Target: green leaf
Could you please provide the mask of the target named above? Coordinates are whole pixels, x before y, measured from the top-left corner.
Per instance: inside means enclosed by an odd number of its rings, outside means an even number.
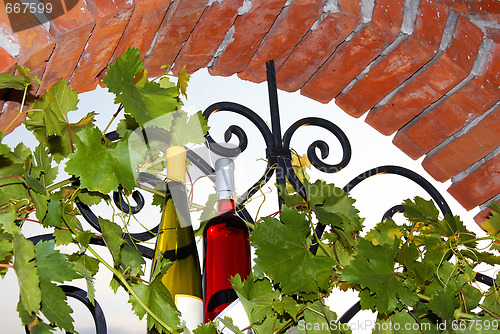
[[[36,77],[38,76],[31,76],[31,71],[28,67],[22,66],[16,64],[15,67],[18,72],[23,76],[24,80],[27,84],[31,84],[33,82],[37,82],[35,83],[41,84],[41,81]]]
[[[194,144],[201,144],[205,142],[205,136],[209,129],[207,121],[199,111],[188,118],[188,115],[184,112],[180,112],[182,113],[177,113],[173,121],[171,129],[171,145],[184,146],[189,143]]]
[[[24,308],[29,314],[38,312],[40,308],[40,304],[42,296],[39,284],[40,284],[39,274],[34,261],[35,257],[35,248],[32,242],[26,239],[20,234],[14,234],[14,269],[18,278],[20,290],[20,300]]]
[[[217,334],[218,332],[213,322],[209,322],[207,323],[203,323],[199,325],[198,326],[193,332],[195,334]]]
[[[366,235],[365,239],[371,241],[373,245],[393,245],[396,240],[400,240],[403,235],[401,228],[397,225],[390,219],[386,219],[379,223],[370,231]]]
[[[145,260],[139,251],[135,248],[129,244],[125,244],[121,250],[120,256],[120,260],[123,268],[129,269],[128,274],[132,276],[140,276],[144,275],[142,270],[142,266],[146,264]]]
[[[62,79],[57,82],[48,90],[47,94],[51,95],[51,110],[56,116],[60,120],[69,124],[67,115],[69,111],[77,110],[78,99],[78,95],[76,90],[71,89],[71,88],[66,80]]]
[[[117,224],[103,218],[99,218],[99,224],[102,230],[103,238],[110,252],[113,257],[115,265],[119,265],[120,261],[121,245],[125,243],[125,241],[122,236],[123,234],[122,228]]]
[[[418,196],[413,200],[415,201],[407,200],[403,202],[404,214],[406,218],[413,222],[425,222],[423,223],[433,222],[439,220],[439,212],[435,205],[433,201],[424,199]]]
[[[42,186],[46,187],[54,181],[57,176],[58,172],[58,168],[51,166],[52,157],[49,155],[49,151],[41,144],[35,148],[33,155],[35,159],[36,165],[32,166],[31,175],[32,175],[41,182]]]
[[[227,328],[232,332],[238,334],[243,334],[243,332],[235,325],[234,324],[232,319],[226,316],[226,317],[218,320]]]
[[[10,210],[0,214],[0,230],[2,230],[7,233],[12,234],[12,235],[20,233],[21,231],[20,227],[15,223],[17,216],[13,209],[11,210]]]
[[[33,104],[31,108],[33,113],[43,111],[43,114],[39,119],[46,128],[46,137],[54,135],[58,136],[62,136],[63,130],[67,126],[68,120],[67,114],[70,111],[76,110],[78,101],[77,92],[71,89],[66,80],[61,80],[57,82],[36,101]],[[36,118],[31,113],[30,118]]]
[[[55,242],[52,240],[42,242],[38,242],[35,247],[35,251],[38,271],[41,281],[52,281],[62,283],[66,281],[71,281],[74,279],[81,278],[73,268],[72,264],[66,259],[66,256],[55,249]]]
[[[49,227],[52,226],[57,227],[61,227],[63,224],[63,203],[59,200],[59,196],[53,195],[48,204],[47,209],[47,213],[41,224],[45,227]]]
[[[184,64],[179,74],[178,75],[178,79],[177,86],[180,93],[186,97],[188,96],[186,94],[188,83],[190,76],[187,71],[186,66]]]
[[[74,332],[73,321],[71,314],[73,311],[67,303],[67,299],[65,294],[62,289],[54,284],[47,281],[41,281],[40,285],[42,293],[41,311],[50,322],[67,331]]]
[[[73,238],[72,234],[69,230],[63,229],[55,229],[53,233],[56,242],[56,246],[67,245],[73,242]]]
[[[495,237],[499,237],[500,235],[500,204],[496,202],[490,202],[492,203],[488,206],[492,211],[490,215],[481,225],[481,226],[488,234],[489,235]]]
[[[175,329],[180,324],[179,313],[176,308],[170,293],[161,280],[169,266],[168,264],[167,266],[163,266],[161,272],[153,279],[149,285],[140,282],[137,284],[132,285],[132,289],[148,308],[163,320],[168,325]],[[147,312],[134,296],[131,295],[129,301],[132,305],[132,310],[141,320]],[[154,326],[161,334],[165,331],[158,322],[151,317],[148,317],[147,321],[149,330]]]
[[[13,251],[13,245],[12,240],[4,239],[0,239],[0,262],[3,263],[10,263],[10,259]]]
[[[329,310],[330,309],[319,301],[317,301],[312,304],[308,305],[307,309],[304,312],[304,320],[305,324],[303,325],[299,322],[298,331],[300,333],[311,333],[316,334],[329,333],[340,333],[340,331],[333,326],[337,317],[335,313]]]
[[[434,294],[431,299],[428,303],[429,308],[443,320],[446,321],[452,321],[455,309],[459,306],[456,298],[455,297],[455,291],[449,284],[444,286],[442,290]]]
[[[301,308],[293,298],[288,296],[284,296],[280,298],[282,299],[274,300],[274,301],[272,306],[273,310],[281,316],[288,315],[290,315],[295,321],[297,320],[297,316]]]
[[[374,327],[373,334],[395,334],[399,333],[404,334],[417,334],[422,333],[416,328],[424,328],[423,326],[419,327],[420,326],[415,320],[408,312],[404,311],[397,311],[389,316],[379,314],[377,318],[377,323]]]
[[[65,170],[68,174],[76,176],[80,178],[82,188],[86,188],[91,191],[97,191],[105,194],[117,189],[120,183],[130,190],[135,184],[135,179],[133,175],[131,163],[128,157],[125,143],[121,143],[113,148],[107,147],[102,143],[102,134],[97,128],[91,127],[87,127],[78,133],[81,142],[75,144],[75,152],[69,156],[69,160],[66,164]],[[98,165],[94,161],[99,161]]]
[[[256,259],[254,269],[257,277],[262,277],[264,273],[275,281],[279,282],[284,294],[300,292],[316,291],[320,288],[327,292],[334,262],[332,258],[324,256],[314,255],[309,250],[311,243],[311,229],[305,215],[300,213],[296,210],[284,207],[281,214],[281,222],[271,218],[264,218],[264,222],[257,224],[250,237],[250,241],[255,248]]]
[[[341,275],[341,279],[352,284],[357,284],[363,289],[369,289],[370,295],[374,295],[376,310],[385,314],[389,314],[402,305],[411,307],[418,301],[418,297],[408,287],[404,285],[402,279],[396,276],[394,271],[395,261],[399,247],[399,240],[395,240],[393,245],[388,244],[375,246],[369,240],[361,239],[359,242],[358,253],[353,261],[350,262]]]
[[[199,219],[200,221],[200,225],[198,229],[194,232],[196,237],[197,236],[202,236],[206,225],[210,220],[210,219],[216,215],[216,211],[215,207],[217,200],[217,194],[215,193],[211,193],[208,197],[205,207],[201,214]],[[164,201],[163,197],[162,199],[162,203]]]
[[[146,123],[160,116],[166,115],[177,109],[181,103],[178,98],[178,92],[176,87],[167,88],[163,88],[156,82],[147,82],[138,86],[134,84],[134,78],[143,68],[143,62],[140,58],[139,50],[134,48],[128,48],[122,57],[115,58],[115,63],[110,65],[103,82],[107,85],[109,91],[115,94],[115,103],[119,103],[123,104],[125,111],[133,116],[137,121],[141,127],[145,127]],[[160,125],[167,130],[170,126],[172,118],[163,118],[164,124]]]
[[[68,260],[73,263],[73,267],[76,272],[85,278],[87,285],[87,298],[94,304],[95,289],[94,282],[94,277],[97,273],[99,268],[99,261],[84,254],[73,254],[68,256]]]
[[[254,279],[254,277],[251,273],[243,283],[239,274],[231,278],[231,283],[239,298],[251,324],[253,324],[254,328],[257,332],[268,333],[272,327],[274,322],[272,305],[275,300],[280,298],[280,292],[273,289],[273,283],[266,278],[260,279]]]
[[[23,78],[15,76],[9,73],[0,73],[0,89],[11,88],[20,90],[24,90],[26,85],[26,83]]]

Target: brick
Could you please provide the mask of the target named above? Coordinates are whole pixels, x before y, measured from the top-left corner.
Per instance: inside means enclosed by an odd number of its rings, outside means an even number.
[[[359,117],[374,106],[434,57],[438,50],[448,14],[446,7],[429,0],[421,0],[419,8],[419,13],[416,18],[414,33],[383,58],[363,77],[358,81],[346,92],[336,97],[335,103],[347,113],[352,116]]]
[[[227,32],[233,24],[238,14],[238,10],[243,4],[243,0],[226,0],[221,2],[215,1],[204,12],[194,30],[176,58],[173,69],[173,73],[178,73],[185,64],[188,73],[192,73],[201,68],[206,67],[213,58],[219,46],[222,42]]]
[[[323,103],[328,103],[334,98],[354,79],[385,49],[388,45],[394,41],[399,32],[403,18],[404,6],[405,0],[378,0],[375,5],[371,21],[359,31],[355,33],[349,41],[346,41],[339,46],[334,53],[301,89],[301,94]]]
[[[287,0],[255,0],[247,13],[237,17],[234,26],[235,31],[232,37],[233,41],[229,44],[221,55],[216,60],[213,66],[209,68],[211,75],[228,76],[238,72],[243,71],[251,60],[261,41],[269,30],[285,4]]]
[[[278,68],[320,16],[323,11],[323,1],[307,0],[295,0],[282,11],[267,34],[245,70],[237,74],[242,79],[254,82],[262,82],[266,80],[266,72],[265,63],[270,60],[274,59],[276,68]]]
[[[15,58],[10,55],[6,50],[1,47],[0,48],[0,73],[14,73],[16,62]],[[8,89],[0,89],[0,113],[2,109],[4,102],[4,98],[6,94]]]
[[[339,12],[340,13],[333,13],[324,18],[315,30],[310,30],[301,42],[295,48],[285,62],[281,65],[277,71],[277,84],[280,89],[291,92],[295,91],[301,88],[344,40],[361,21],[360,13],[356,16]]]
[[[458,182],[455,183],[447,190],[466,210],[470,210],[494,197],[500,193],[500,155],[496,155],[496,156],[485,162],[476,170]]]
[[[498,99],[500,99],[500,43],[496,43],[492,48],[486,59],[484,67],[486,69],[483,74],[479,75],[477,78],[478,83],[488,92],[493,95]]]
[[[13,73],[16,63],[16,62],[15,58],[10,55],[4,48],[0,47],[0,73]]]
[[[4,10],[0,10],[0,30],[2,33],[2,43],[0,46],[4,48],[11,56],[15,58],[18,64],[30,68],[33,72],[39,67],[44,67],[46,62],[49,58],[54,48],[55,42],[52,36],[42,27],[37,19],[31,13],[20,14],[19,19],[14,24],[17,26],[11,27],[8,16]],[[17,30],[16,34],[12,30]],[[32,28],[24,29],[28,27]]]
[[[53,17],[48,14],[50,19],[52,19],[50,31],[56,42],[54,50],[47,64],[44,77],[38,93],[40,95],[49,88],[61,78],[69,81],[75,69],[91,33],[95,23],[92,15],[85,5],[83,1],[79,0],[75,6],[63,15]]]
[[[498,0],[473,0],[475,1],[467,0],[440,0],[438,1],[448,6],[449,8],[458,13],[474,16],[476,18],[482,20],[495,21],[496,23],[500,23],[500,7],[498,4]]]
[[[500,132],[497,130],[500,129],[500,108],[499,107],[473,127],[467,132],[452,141],[438,151],[428,156],[423,160],[422,165],[426,171],[438,181],[443,182],[452,177],[458,174],[488,154],[500,145]]]
[[[209,1],[210,0],[175,0],[170,6],[161,24],[156,36],[156,40],[150,54],[145,60],[145,67],[148,69],[151,76],[156,76],[164,73],[166,71],[160,67],[163,65],[172,65],[184,42],[188,40],[191,32],[199,20]]]
[[[135,8],[133,13],[118,45],[114,53],[114,57],[119,57],[125,53],[127,47],[133,47],[138,48],[143,59],[150,47],[171,2],[170,0],[134,0]]]
[[[432,103],[436,101],[452,88],[463,80],[470,73],[480,47],[483,36],[482,31],[463,16],[459,16],[454,32],[454,36],[451,44],[437,62],[430,66],[410,83],[402,89],[384,105],[371,109],[366,118],[366,122],[385,135],[390,135],[410,121]]]
[[[475,222],[481,227],[482,227],[482,225],[485,221],[487,219],[491,216],[492,210],[489,208],[487,208],[483,210],[474,217]],[[500,201],[497,201],[498,204],[500,204]]]
[[[134,8],[131,1],[127,0],[86,0],[87,9],[92,13],[95,21],[95,26],[85,48],[80,58],[70,83],[73,89],[77,90],[79,93],[92,90],[96,88],[98,81],[97,77],[100,72],[104,70],[110,61],[114,51],[123,33]]]
[[[431,150],[450,136],[462,128],[469,122],[490,109],[499,99],[497,89],[494,96],[490,90],[497,84],[495,80],[498,80],[498,68],[500,61],[499,45],[496,45],[492,50],[484,67],[484,73],[478,76],[435,107],[427,111],[419,116],[399,130],[392,142],[408,155],[414,159],[418,158]]]

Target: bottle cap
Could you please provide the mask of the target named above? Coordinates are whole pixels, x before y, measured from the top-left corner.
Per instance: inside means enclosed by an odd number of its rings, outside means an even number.
[[[180,182],[185,183],[185,179],[186,151],[184,147],[180,146],[172,146],[167,149],[166,153],[167,167],[167,182],[171,180],[179,181]]]
[[[228,158],[221,158],[216,161],[215,165],[216,179],[216,190],[219,198],[225,198],[234,197],[235,192],[234,171],[234,163],[232,159]]]

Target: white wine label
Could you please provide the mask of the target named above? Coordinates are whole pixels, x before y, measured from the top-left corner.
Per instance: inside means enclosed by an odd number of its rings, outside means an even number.
[[[201,298],[190,295],[176,294],[175,297],[175,303],[177,308],[181,313],[181,320],[185,321],[187,328],[192,332],[199,324],[203,323],[203,302]]]

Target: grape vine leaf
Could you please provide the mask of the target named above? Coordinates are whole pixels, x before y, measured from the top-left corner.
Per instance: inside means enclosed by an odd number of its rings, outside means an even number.
[[[198,236],[202,236],[206,225],[210,220],[210,219],[216,215],[216,211],[215,207],[217,200],[217,194],[215,193],[211,193],[208,197],[206,202],[205,207],[201,214],[199,219],[200,221],[200,225],[198,229],[194,232],[196,237]]]
[[[24,79],[20,77],[13,75],[9,73],[0,73],[0,89],[11,88],[21,90],[25,89],[26,83]]]
[[[20,228],[15,222],[17,218],[17,216],[13,208],[1,214],[0,215],[0,230],[2,230],[7,233],[14,235],[21,232]]]
[[[166,115],[177,109],[180,104],[178,97],[179,93],[176,87],[166,88],[162,88],[158,83],[150,81],[142,82],[138,85],[134,84],[134,78],[143,68],[143,62],[140,58],[140,53],[138,49],[129,47],[124,54],[120,57],[115,58],[115,63],[110,65],[105,77],[103,80],[110,92],[115,94],[115,103],[123,105],[126,112],[132,115],[142,127],[148,122],[160,116]],[[166,117],[161,125],[166,129],[170,128],[172,117],[168,119]]]
[[[193,333],[196,334],[217,334],[218,332],[213,322],[209,322],[207,323],[203,323],[199,325],[198,326],[194,331]]]
[[[74,253],[68,256],[68,260],[72,262],[74,270],[79,274],[85,278],[87,285],[87,298],[94,304],[95,289],[94,284],[94,277],[97,273],[99,268],[99,261],[96,259],[83,254]]]
[[[253,274],[250,274],[244,282],[242,282],[240,275],[238,274],[230,279],[234,289],[236,292],[248,317],[250,322],[257,333],[270,333],[274,325],[274,319],[272,306],[275,300],[280,299],[280,292],[273,289],[273,285],[271,281],[266,278],[256,279]],[[279,327],[277,323],[275,328]]]
[[[139,251],[135,248],[129,244],[125,244],[121,249],[120,258],[121,263],[124,268],[129,268],[129,275],[134,276],[140,276],[144,275],[142,268],[146,263],[143,257]]]
[[[396,311],[389,316],[379,314],[377,318],[377,325],[374,326],[372,333],[375,334],[385,334],[400,333],[417,334],[421,333],[417,328],[424,327],[419,325],[415,320],[408,312],[404,311]]]
[[[45,216],[42,221],[42,225],[45,227],[51,227],[49,226],[57,227],[61,227],[63,223],[63,204],[60,199],[61,199],[58,194],[54,194],[49,201],[47,207]]]
[[[393,245],[396,240],[400,240],[403,235],[401,228],[397,225],[390,219],[386,219],[376,225],[373,229],[369,231],[365,237],[365,239],[371,241],[373,245],[387,245],[385,244]]]
[[[284,294],[300,292],[318,291],[318,287],[327,292],[334,262],[331,257],[313,255],[309,249],[311,242],[311,227],[305,215],[287,207],[283,207],[280,217],[281,221],[271,218],[264,218],[262,223],[258,223],[250,236],[250,240],[255,249],[256,258],[254,270],[257,277],[261,277],[266,274],[275,281],[279,282]]]
[[[432,295],[431,299],[428,303],[429,308],[442,319],[446,321],[451,321],[453,318],[454,312],[457,307],[459,307],[457,300],[455,297],[455,290],[449,286],[454,283],[451,283],[444,286],[444,288]]]
[[[394,271],[395,261],[399,248],[399,239],[392,244],[379,245],[375,246],[370,241],[360,238],[358,246],[358,252],[354,260],[350,262],[341,275],[341,279],[351,284],[357,284],[363,289],[368,289],[375,300],[375,306],[377,310],[382,313],[388,314],[392,312],[402,304],[411,307],[419,300],[415,293],[402,283],[402,279],[396,276]]]
[[[35,257],[35,248],[32,242],[26,239],[20,234],[14,234],[14,252],[15,256],[14,261],[14,269],[18,278],[20,290],[20,301],[23,307],[29,314],[38,312],[40,308],[41,298],[41,291],[39,286],[40,282],[40,278],[34,261]]]
[[[234,324],[232,319],[226,316],[224,318],[220,318],[219,321],[228,329],[233,333],[238,334],[245,334],[235,325]]]
[[[121,245],[125,243],[125,241],[122,236],[123,235],[123,231],[121,227],[115,223],[105,219],[99,217],[99,224],[102,230],[103,238],[114,260],[115,265],[119,265],[120,261]]]
[[[496,237],[500,237],[500,204],[496,202],[492,202],[488,207],[492,210],[490,215],[480,226],[491,236]],[[496,241],[491,247],[500,251],[500,247]]]
[[[187,97],[186,93],[189,79],[190,77],[189,73],[187,72],[186,65],[183,65],[183,66],[181,70],[177,76],[178,79],[177,84],[178,89],[181,94],[185,96],[183,97]]]
[[[41,281],[40,286],[42,293],[41,311],[50,322],[67,331],[74,332],[73,321],[71,314],[73,311],[67,303],[67,299],[63,290],[56,285],[47,281]]]
[[[81,141],[75,144],[75,152],[70,155],[65,167],[65,171],[69,174],[79,177],[81,182],[81,187],[86,188],[91,191],[95,191],[103,193],[107,193],[118,189],[118,185],[121,184],[128,190],[132,189],[136,184],[130,161],[126,152],[126,143],[121,142],[114,148],[105,146],[102,141],[102,134],[96,127],[86,127],[77,134]]]
[[[331,326],[334,324],[337,317],[335,313],[329,310],[328,306],[324,305],[321,301],[316,301],[313,303],[308,305],[308,306],[304,311],[304,322],[301,321],[297,327],[299,333],[330,334],[337,334],[342,332],[335,326]]]
[[[185,112],[179,113],[177,114],[172,123],[171,132],[171,145],[183,146],[189,143],[196,144],[201,144],[205,142],[205,134],[208,132],[209,128],[207,124],[207,121],[199,111],[189,117]]]
[[[73,237],[71,231],[64,229],[55,229],[53,233],[55,240],[57,246],[66,245],[67,245],[72,242],[73,242]]]
[[[66,255],[61,253],[55,249],[55,241],[49,240],[50,241],[38,242],[35,246],[35,255],[39,277],[41,281],[53,281],[63,283],[66,281],[71,281],[82,277],[73,269],[73,265],[67,260]]]
[[[27,129],[31,131],[40,144],[47,148],[52,157],[55,162],[60,163],[62,159],[66,158],[73,150],[72,144],[76,143],[79,139],[77,135],[78,132],[93,122],[95,114],[94,112],[89,113],[76,123],[69,124],[62,121],[56,127],[60,129],[61,135],[49,135],[47,127],[45,123],[45,113],[44,109],[32,107],[28,112],[27,118],[24,122]],[[39,107],[44,107],[43,105]]]
[[[160,263],[162,265],[156,267],[149,285],[145,284],[142,282],[132,285],[132,289],[139,298],[144,302],[147,307],[168,325],[175,329],[180,325],[179,313],[176,308],[170,293],[161,280],[171,265],[168,261],[160,261],[156,264]],[[135,314],[141,319],[146,315],[146,311],[144,308],[133,295],[130,295],[129,301]],[[148,316],[147,320],[148,328],[151,329],[154,327],[161,333],[165,332],[165,329],[152,317]]]
[[[78,101],[77,92],[71,89],[66,80],[61,79],[50,88],[37,100],[32,105],[31,110],[38,112],[42,111],[41,120],[46,130],[46,136],[62,136],[63,130],[69,122],[67,116],[68,112],[76,110]]]

